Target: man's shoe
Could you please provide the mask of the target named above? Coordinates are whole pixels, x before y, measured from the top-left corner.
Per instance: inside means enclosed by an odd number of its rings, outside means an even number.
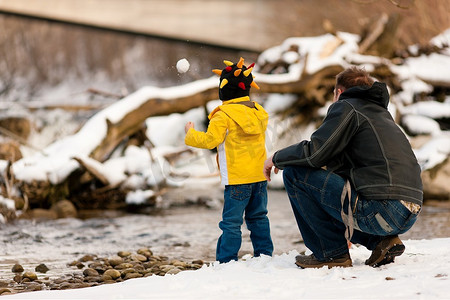
[[[321,268],[325,266],[329,269],[333,267],[352,267],[352,261],[349,254],[347,252],[346,254],[324,261],[319,261],[313,254],[309,255],[300,255],[296,256],[296,260],[295,264],[301,268]]]
[[[405,247],[402,242],[397,235],[393,236],[386,236],[376,247],[372,252],[371,256],[364,263],[373,267],[377,267],[394,262],[395,257],[404,253]]]

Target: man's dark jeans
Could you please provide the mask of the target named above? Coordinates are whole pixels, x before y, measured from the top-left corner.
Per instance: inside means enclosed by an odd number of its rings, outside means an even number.
[[[342,221],[341,212],[342,208],[341,199],[342,191],[346,181],[338,175],[327,170],[292,166],[284,168],[283,175],[284,182],[298,226],[306,246],[311,250],[317,259],[324,260],[344,254],[348,252],[348,248],[345,236],[346,227]],[[412,213],[398,200],[370,200],[359,197],[355,209],[356,192],[352,187],[351,198],[351,206],[354,211],[354,232],[351,239],[351,243],[364,245],[370,250],[374,249],[384,236],[400,234],[409,230],[416,220],[417,214]],[[348,199],[343,206],[348,208]],[[348,213],[345,208],[344,213]]]
[[[267,182],[263,181],[249,184],[231,185],[225,186],[224,197],[224,206],[222,216],[222,220],[218,225],[223,232],[217,241],[216,258],[221,263],[229,262],[231,260],[238,260],[238,252],[241,246],[242,237],[241,236],[241,227],[244,215],[247,227],[250,232],[250,236],[254,250],[254,256],[259,256],[263,254],[271,256],[273,251],[273,244],[271,239],[269,221],[267,214]]]

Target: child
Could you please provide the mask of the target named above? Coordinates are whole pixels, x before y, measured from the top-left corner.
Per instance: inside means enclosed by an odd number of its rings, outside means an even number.
[[[253,80],[252,74],[253,64],[247,68],[244,64],[244,59],[240,58],[239,62],[235,64],[229,61],[224,61],[226,69],[212,71],[220,76],[219,98],[224,102],[209,114],[210,122],[206,133],[195,131],[193,122],[188,122],[185,127],[186,134],[185,141],[186,145],[200,148],[211,149],[217,147],[218,153],[218,161],[222,182],[225,186],[222,220],[219,224],[222,234],[217,241],[216,258],[220,263],[225,263],[231,260],[238,260],[238,252],[241,246],[241,226],[243,222],[244,211],[246,224],[249,230],[255,256],[262,254],[272,256],[273,246],[270,234],[269,220],[267,216],[267,182],[263,173],[263,167],[266,156],[265,141],[265,132],[269,116],[262,106],[250,100],[249,95],[251,86],[260,89]]]

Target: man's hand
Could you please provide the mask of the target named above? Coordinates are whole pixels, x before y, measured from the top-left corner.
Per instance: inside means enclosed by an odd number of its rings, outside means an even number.
[[[278,173],[279,169],[275,167],[274,166],[272,159],[273,159],[273,155],[266,159],[266,160],[264,164],[263,172],[266,179],[270,182],[271,180],[271,175],[272,167],[274,167],[274,172],[276,174]]]
[[[187,122],[185,126],[185,133],[186,133],[188,132],[190,128],[194,128],[194,123],[192,122]]]

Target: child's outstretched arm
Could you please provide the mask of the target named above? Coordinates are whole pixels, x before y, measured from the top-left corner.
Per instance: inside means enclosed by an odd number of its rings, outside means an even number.
[[[212,149],[216,147],[224,141],[227,131],[227,122],[225,116],[221,112],[214,114],[214,116],[211,120],[207,130],[207,132],[203,132],[195,130],[193,122],[188,122],[185,126],[185,130],[186,134],[185,139],[185,144],[189,146],[206,149]]]

